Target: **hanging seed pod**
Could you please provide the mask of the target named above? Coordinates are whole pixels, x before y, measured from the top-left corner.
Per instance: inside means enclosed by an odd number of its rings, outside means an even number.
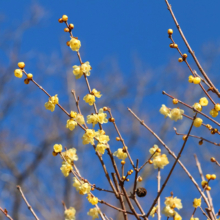
[[[145,197],[147,193],[147,190],[145,188],[141,187],[139,187],[138,189],[137,187],[136,193],[138,197]]]

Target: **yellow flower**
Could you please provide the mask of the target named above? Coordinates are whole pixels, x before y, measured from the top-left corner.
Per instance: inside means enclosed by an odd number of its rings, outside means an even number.
[[[92,143],[90,144],[94,145],[94,138],[96,135],[96,131],[95,133],[94,129],[86,129],[86,131],[83,136],[82,139],[83,139],[83,143],[84,145],[87,144]]]
[[[182,220],[182,218],[176,211],[175,213],[174,220]]]
[[[69,176],[70,171],[74,168],[71,167],[73,166],[68,163],[64,161],[63,163],[62,161],[62,165],[60,169],[65,177]]]
[[[94,115],[88,115],[87,118],[87,123],[90,124],[92,123],[93,124],[93,128],[98,122],[98,115],[96,114],[92,114]]]
[[[199,220],[199,218],[197,218],[191,217],[190,220]]]
[[[168,217],[173,217],[175,215],[175,211],[169,206],[165,206],[162,211],[162,215],[163,214]]]
[[[198,103],[196,103],[192,106],[198,111],[202,111],[202,106]]]
[[[196,197],[193,202],[193,207],[196,208],[200,207],[201,205],[201,198],[196,199]]]
[[[80,185],[82,186],[79,187],[79,194],[84,195],[90,193],[91,187],[88,183],[84,183]]]
[[[90,64],[88,61],[84,63],[81,65],[81,71],[85,74],[87,75],[85,76],[90,76],[90,72],[91,68]]]
[[[197,77],[196,76],[193,80],[194,85],[195,84],[199,84],[201,82],[201,78]]]
[[[55,104],[51,101],[49,99],[49,101],[45,103],[45,107],[46,109],[51,111],[52,113],[55,109]]]
[[[59,103],[59,98],[58,100],[57,93],[55,96],[51,96],[49,99],[52,103],[56,105],[57,104]]]
[[[87,212],[87,216],[88,215],[92,217],[92,220],[97,219],[95,218],[99,218],[99,210],[95,207],[96,208],[92,208],[88,211],[90,212]]]
[[[74,51],[78,51],[80,49],[81,45],[81,44],[80,40],[79,40],[75,38],[71,38],[70,42],[69,40],[70,48]]]
[[[184,112],[184,110],[176,108],[175,108],[171,110],[170,114],[171,116],[170,115],[171,120],[178,121],[176,120],[180,120],[184,117],[182,115]]]
[[[181,199],[179,199],[176,197],[173,198],[172,196],[170,197],[166,197],[165,204],[167,206],[169,206],[173,208],[177,208],[178,210],[182,208],[182,206]]]
[[[77,114],[77,115],[75,119],[76,122],[82,125],[83,124],[85,123],[84,116],[80,114]]]
[[[191,74],[188,78],[188,82],[191,83],[193,83],[194,78]]]
[[[217,117],[218,115],[218,111],[217,111],[214,109],[213,109],[208,113],[213,117]]]
[[[220,111],[220,104],[218,102],[214,107],[216,111]]]
[[[166,154],[164,154],[154,157],[153,161],[154,167],[155,169],[159,168],[163,169],[162,168],[168,164],[169,164],[168,158],[167,158]]]
[[[65,210],[64,213],[65,220],[75,220],[75,216],[76,212],[75,208],[71,207],[70,208]]]
[[[201,182],[201,184],[203,188],[208,185],[208,182],[204,180],[204,181]]]
[[[204,97],[199,100],[199,104],[202,106],[207,106],[208,105],[208,101],[206,97]]]
[[[167,116],[170,117],[170,109],[168,109],[163,103],[162,106],[159,111],[163,116],[164,114],[165,119]]]
[[[104,143],[105,144],[110,140],[108,135],[105,135],[105,131],[103,130],[98,130],[96,133],[96,137],[100,143]]]
[[[201,118],[196,118],[193,123],[194,126],[196,127],[200,127],[202,125],[203,121]]]
[[[155,153],[154,153],[159,147],[156,145],[155,144],[152,148],[151,147],[149,151],[152,156],[154,154],[153,158],[154,157],[158,156],[161,154],[157,152]]]
[[[75,119],[77,115],[77,112],[71,111],[70,113],[70,117]]]
[[[90,94],[86,94],[88,95],[84,96],[83,100],[90,105],[93,105],[95,101],[95,96]]]
[[[22,78],[23,74],[22,70],[20,69],[15,69],[14,72],[15,77]]]
[[[82,185],[75,176],[74,178],[73,176],[73,187],[75,187],[78,192],[80,188],[81,184]]]
[[[156,212],[158,208],[157,206],[155,207],[153,207],[150,213],[150,216],[153,217],[154,217]]]
[[[89,202],[93,205],[96,205],[98,202],[98,198],[90,195],[90,193],[87,198]]]
[[[65,158],[67,162],[71,164],[73,161],[77,161],[78,159],[78,157],[76,153],[76,149],[74,148],[72,148],[62,153],[63,157]]]
[[[98,91],[95,89],[93,89],[91,93],[96,97],[99,98],[103,95],[100,94],[100,91]]]
[[[98,114],[88,115],[87,118],[87,123],[90,124],[92,123],[94,128],[95,124],[99,123],[101,124],[106,123],[108,122],[107,115],[106,113],[103,113],[103,109],[101,109],[103,108],[99,109],[99,113]]]
[[[114,152],[113,156],[119,157],[118,158],[118,159],[125,160],[127,157],[127,153],[124,153],[122,148],[119,148],[118,150]]]
[[[105,144],[99,143],[98,143],[96,147],[95,151],[101,153],[99,154],[104,154],[105,153],[105,149],[109,147]]]
[[[83,75],[83,71],[82,73],[80,66],[74,65],[73,68],[73,74],[75,75],[76,79],[82,78],[80,77]]]
[[[55,144],[53,148],[54,148],[54,152],[56,153],[60,153],[62,150],[62,145],[60,144]]]
[[[67,120],[66,128],[69,128],[72,132],[73,128],[74,130],[77,125],[77,122],[75,121],[71,118]]]

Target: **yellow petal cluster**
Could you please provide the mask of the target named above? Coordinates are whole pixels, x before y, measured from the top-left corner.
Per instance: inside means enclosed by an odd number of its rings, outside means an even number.
[[[202,106],[198,103],[196,103],[192,106],[198,111],[202,111]]]
[[[153,217],[154,217],[156,212],[158,208],[157,206],[155,207],[153,207],[150,213],[150,216]]]
[[[80,114],[77,114],[76,118],[75,116],[75,121],[80,124],[83,125],[81,124],[85,124],[84,116]]]
[[[98,202],[98,198],[89,194],[87,198],[89,202],[93,205],[96,205]]]
[[[176,120],[180,120],[184,117],[182,115],[184,112],[184,110],[176,108],[175,108],[171,110],[170,115],[171,120],[178,121]]]
[[[83,136],[82,138],[84,146],[86,144],[92,143],[90,144],[94,145],[94,138],[96,135],[96,133],[94,129],[86,129],[86,131]]]
[[[87,216],[88,215],[92,217],[92,220],[97,219],[95,218],[99,218],[99,210],[95,207],[96,208],[92,208],[88,211],[90,212],[87,212]]]
[[[81,45],[81,44],[80,40],[79,40],[75,38],[71,38],[71,40],[69,42],[70,48],[74,51],[78,51],[80,49]]]
[[[105,135],[105,131],[103,130],[99,130],[95,133],[96,135],[96,137],[100,143],[102,143],[107,144],[107,143],[110,139],[108,135]]]
[[[218,103],[216,104],[215,104],[214,108],[216,111],[220,111],[220,104]]]
[[[65,210],[64,213],[65,220],[75,220],[75,216],[76,212],[75,208],[71,207],[70,208]]]
[[[208,101],[206,97],[204,97],[199,100],[199,104],[202,106],[207,106],[208,105]]]
[[[90,64],[88,61],[84,63],[80,66],[74,65],[73,68],[73,74],[75,75],[76,79],[82,78],[81,77],[84,73],[86,76],[90,76],[90,72],[91,68]]]
[[[98,91],[95,89],[93,89],[91,93],[96,97],[99,98],[103,95],[100,94],[100,91]]]
[[[190,220],[199,220],[199,218],[197,218],[191,217]]]
[[[217,117],[218,115],[218,111],[217,111],[214,109],[213,109],[208,113],[213,117]]]
[[[53,147],[55,153],[58,153],[62,152],[62,145],[60,144],[55,144]]]
[[[69,176],[70,171],[73,169],[72,165],[71,165],[67,162],[63,161],[62,164],[61,168],[60,169],[63,174],[65,177]]]
[[[127,153],[124,153],[122,148],[119,148],[118,150],[114,152],[113,156],[119,157],[118,158],[118,159],[125,160],[127,157]]]
[[[201,206],[201,198],[197,198],[199,199],[195,198],[193,202],[193,207],[196,208],[197,208]]]
[[[165,204],[167,206],[169,206],[173,208],[177,208],[178,210],[182,208],[182,206],[181,199],[179,199],[176,197],[173,198],[172,196],[170,197],[166,197]]]
[[[79,189],[81,185],[81,184],[76,177],[73,177],[73,187],[76,188],[77,191],[79,191]]]
[[[96,147],[95,151],[101,153],[99,154],[104,154],[105,153],[105,149],[109,148],[108,147],[107,145],[102,143],[98,143]]]
[[[23,74],[22,70],[20,69],[15,69],[14,72],[15,77],[20,78],[22,78]]]
[[[71,131],[74,130],[77,125],[77,122],[75,121],[71,118],[67,120],[66,128],[70,129]]]
[[[75,119],[77,115],[77,112],[71,111],[70,113],[70,117]]]
[[[162,106],[159,111],[163,116],[164,114],[165,119],[167,117],[170,117],[170,110],[171,109],[167,108],[163,103]]]
[[[88,115],[87,118],[87,123],[90,124],[92,123],[94,128],[95,124],[100,123],[100,124],[107,123],[108,121],[107,117],[106,119],[107,115],[107,114],[103,112],[103,108],[101,108],[100,110],[99,108],[99,112],[98,114]]]
[[[91,187],[88,183],[84,183],[80,185],[82,186],[79,187],[79,194],[84,195],[90,193],[91,189]]]
[[[162,211],[162,215],[163,214],[168,217],[173,217],[175,214],[174,208],[173,210],[170,206],[165,206]]]
[[[74,65],[73,68],[73,74],[75,75],[76,79],[82,78],[80,77],[83,75],[83,71],[82,73],[80,66]]]
[[[73,161],[77,161],[78,159],[78,157],[76,153],[76,149],[74,148],[72,148],[62,153],[62,155],[65,159],[67,162],[71,164]]]
[[[150,152],[151,155],[153,155],[153,158],[160,155],[161,154],[157,152],[155,153],[155,151],[159,148],[157,145],[154,145],[152,148],[150,148],[149,152]],[[154,154],[154,155],[153,154]]]
[[[203,121],[201,118],[196,118],[193,123],[194,126],[196,127],[200,127],[202,125]]]
[[[162,169],[168,164],[169,164],[168,158],[167,158],[166,154],[161,154],[163,155],[159,155],[153,158],[153,164],[155,169],[159,168]]]
[[[201,82],[201,78],[192,76],[191,74],[188,79],[189,84],[190,83],[199,84]]]
[[[88,95],[84,96],[83,100],[90,105],[93,105],[95,102],[95,96],[90,94],[86,94]]]
[[[57,94],[54,96],[49,97],[49,98],[48,102],[45,103],[45,107],[46,109],[51,111],[52,113],[55,109],[55,105],[59,103],[59,98],[58,100]]]
[[[175,213],[174,220],[182,220],[182,218],[176,211]]]

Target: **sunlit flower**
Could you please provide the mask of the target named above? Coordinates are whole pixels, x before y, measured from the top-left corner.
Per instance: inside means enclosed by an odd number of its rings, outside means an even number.
[[[55,109],[55,104],[51,101],[49,99],[49,101],[45,103],[45,107],[46,109],[51,111],[52,113]]]
[[[188,82],[191,83],[193,83],[194,78],[191,74],[188,78]]]
[[[59,103],[59,98],[57,97],[57,93],[55,96],[51,96],[49,99],[51,102],[52,100],[52,103],[56,105],[57,104]]]
[[[90,124],[92,123],[94,128],[95,124],[99,123],[101,124],[106,123],[108,122],[107,115],[106,113],[103,113],[103,109],[101,109],[103,108],[99,109],[99,113],[97,114],[88,115],[87,118],[87,123]]]
[[[173,217],[175,214],[174,208],[173,210],[170,206],[165,206],[162,211],[162,215],[163,214],[168,217]]]
[[[88,215],[92,217],[92,220],[97,219],[95,218],[99,218],[99,210],[95,207],[96,208],[92,208],[88,211],[90,212],[87,212],[87,216]]]
[[[82,185],[75,176],[74,178],[73,176],[73,187],[75,187],[78,192],[80,188],[81,184]]]
[[[75,119],[77,115],[77,112],[71,111],[70,113],[70,117]]]
[[[196,127],[200,127],[202,125],[203,121],[201,118],[196,118],[193,123],[194,126]]]
[[[174,220],[182,220],[182,218],[176,211],[175,213]]]
[[[169,164],[168,158],[167,158],[166,154],[164,154],[160,155],[155,157],[154,156],[153,163],[155,169],[159,168],[163,169],[162,168],[168,164]]]
[[[84,116],[80,114],[77,114],[76,118],[75,116],[75,121],[80,124],[81,124],[81,125],[85,123]]]
[[[179,199],[176,197],[173,198],[172,196],[170,197],[166,197],[165,204],[167,206],[169,206],[173,208],[181,209],[182,207],[181,199]]]
[[[105,131],[103,130],[98,130],[96,133],[96,137],[100,143],[102,143],[106,144],[110,139],[108,135],[105,135]]]
[[[15,69],[14,72],[15,77],[22,78],[23,74],[22,70],[20,69]]]
[[[87,183],[85,183],[81,184],[81,186],[79,188],[79,194],[84,195],[84,194],[88,194],[91,190],[91,186]]]
[[[214,109],[213,109],[208,113],[213,117],[217,117],[218,115],[218,111],[217,111]]]
[[[89,194],[87,198],[88,200],[92,205],[96,205],[98,202],[98,198],[93,196]]]
[[[201,78],[197,77],[196,76],[193,80],[194,85],[195,84],[199,84],[201,82]]]
[[[88,61],[84,63],[81,65],[81,71],[85,74],[87,75],[85,76],[90,76],[90,72],[91,68],[90,64]]]
[[[153,217],[154,217],[156,212],[158,208],[157,206],[155,207],[153,207],[150,213],[150,216]]]
[[[60,169],[65,177],[69,176],[70,171],[73,169],[72,165],[71,165],[67,162],[63,161],[62,164],[61,168]]]
[[[119,148],[118,150],[114,152],[113,156],[119,157],[118,158],[118,159],[125,160],[127,157],[127,153],[124,153],[122,148]]]
[[[202,106],[207,106],[208,105],[208,101],[206,97],[204,97],[199,100],[199,104]]]
[[[171,116],[170,115],[171,120],[178,121],[176,120],[180,120],[184,117],[182,115],[184,112],[184,110],[176,108],[175,108],[171,110],[170,114]]]
[[[55,144],[53,147],[55,153],[60,153],[62,150],[62,145],[60,144]]]
[[[220,104],[218,103],[217,104],[216,103],[214,107],[216,111],[220,111]]]
[[[96,114],[91,114],[93,115],[88,115],[87,118],[87,123],[90,124],[92,123],[93,124],[93,128],[98,122],[98,115]]]
[[[74,130],[77,125],[77,122],[75,121],[71,118],[67,120],[66,128],[69,128],[72,132],[73,128]]]
[[[154,154],[153,158],[154,157],[155,157],[161,154],[157,152],[155,154],[155,152],[159,147],[155,144],[152,148],[151,147],[149,151],[152,156]]]
[[[95,96],[90,94],[86,94],[88,95],[84,96],[83,100],[90,105],[93,105],[95,102]]]
[[[109,148],[108,147],[106,144],[98,143],[96,147],[95,151],[101,153],[99,154],[104,154],[105,153],[105,149]]]
[[[94,145],[94,138],[96,135],[96,131],[95,133],[94,129],[86,129],[86,131],[83,136],[82,139],[83,139],[83,143],[84,145],[87,144],[92,143],[90,144]]]
[[[81,77],[83,74],[83,70],[82,72],[80,66],[74,65],[73,68],[73,74],[75,75],[76,79],[82,78]]]
[[[165,116],[165,118],[168,117],[170,117],[170,110],[171,109],[167,108],[163,103],[162,106],[159,111],[161,114]]]
[[[204,180],[201,182],[201,184],[203,188],[208,185],[208,182]]]
[[[70,208],[65,210],[64,213],[65,220],[75,220],[75,216],[76,212],[75,208],[71,207]]]
[[[193,207],[196,208],[197,208],[201,206],[201,198],[197,198],[199,199],[195,198],[193,202]]]
[[[80,49],[81,45],[81,44],[80,40],[79,40],[75,38],[71,38],[70,42],[69,40],[70,48],[74,51],[78,51]]]
[[[77,161],[78,159],[78,157],[76,153],[76,149],[74,148],[70,148],[70,149],[62,153],[63,156],[67,162],[71,164],[73,161]]]
[[[95,89],[93,89],[91,93],[96,97],[99,98],[103,95],[100,94],[100,91],[98,91]]]
[[[202,106],[198,103],[196,103],[192,106],[198,111],[202,111]]]

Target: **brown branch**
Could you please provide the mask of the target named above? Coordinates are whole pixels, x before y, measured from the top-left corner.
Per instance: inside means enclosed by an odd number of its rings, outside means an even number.
[[[28,208],[31,212],[32,213],[36,220],[40,220],[39,219],[31,206],[28,202],[20,186],[18,184],[17,188],[21,194],[22,197],[26,204]]]
[[[201,206],[199,207],[203,214],[204,215],[209,219],[210,219],[206,213],[204,211]]]
[[[157,191],[159,194],[160,190],[160,185],[161,177],[160,172],[160,168],[158,168],[158,174],[157,178],[158,182],[158,187]],[[158,220],[162,219],[161,218],[160,207],[160,196],[158,199],[158,206],[157,210]]]
[[[8,219],[13,220],[13,218],[9,215],[7,210],[0,207],[0,210]]]

